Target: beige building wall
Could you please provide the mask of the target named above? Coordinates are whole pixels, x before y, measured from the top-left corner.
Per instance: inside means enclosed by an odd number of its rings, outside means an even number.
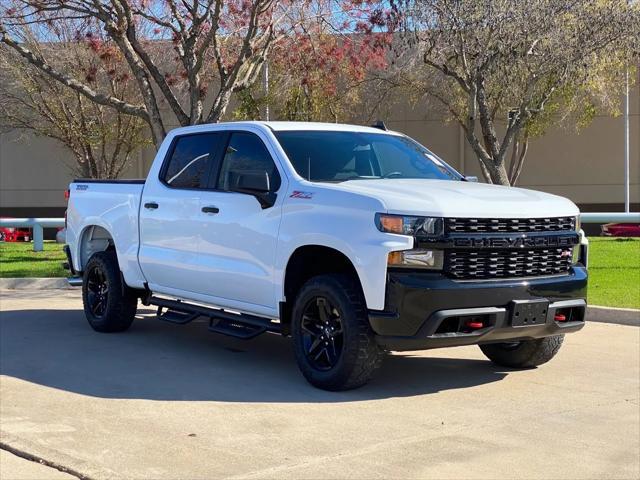
[[[588,127],[578,132],[574,129],[562,128],[551,129],[542,137],[531,140],[528,153],[518,186],[539,190],[568,197],[578,204],[611,208],[624,202],[624,121],[621,115],[617,117],[597,116]],[[477,159],[458,125],[444,122],[440,119],[430,119],[423,113],[407,106],[398,106],[386,123],[389,128],[400,131],[418,140],[464,174],[482,177]],[[630,93],[630,197],[632,205],[640,203],[640,89],[636,87]],[[640,77],[635,84],[640,85]]]
[[[588,127],[580,132],[562,129],[553,130],[543,137],[532,141],[519,186],[535,189],[566,196],[589,210],[620,208],[623,201],[623,118],[600,116]],[[64,148],[52,140],[9,132],[0,135],[0,216],[61,216],[66,203],[63,192],[73,177],[66,159],[72,160]],[[389,116],[385,119],[389,128],[400,131],[418,140],[465,174],[481,176],[477,160],[456,124],[448,124],[437,118],[429,118],[424,112],[400,103],[392,108]],[[636,209],[640,199],[640,90],[636,88],[631,92],[630,119],[631,157],[631,201]],[[144,177],[152,161],[154,152],[148,150],[139,153],[125,177]]]

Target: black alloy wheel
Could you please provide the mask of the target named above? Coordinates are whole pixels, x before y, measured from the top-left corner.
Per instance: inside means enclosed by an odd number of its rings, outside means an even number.
[[[344,336],[342,319],[338,309],[328,298],[319,296],[311,299],[305,307],[302,319],[302,338],[305,354],[310,365],[321,371],[329,370],[337,364],[342,353]]]
[[[291,330],[297,364],[305,378],[316,387],[332,391],[347,390],[359,387],[367,383],[379,367],[385,355],[385,351],[376,344],[375,334],[370,326],[365,299],[356,276],[342,273],[319,275],[310,279],[299,289],[293,306]]]
[[[91,312],[96,318],[101,319],[106,312],[109,292],[109,285],[107,277],[100,267],[96,265],[88,272],[87,281],[87,303]]]
[[[83,277],[82,293],[85,316],[93,329],[100,332],[120,332],[128,329],[135,317],[138,299],[137,291],[127,286],[124,282],[119,268],[117,256],[115,251],[104,251],[93,254],[87,263]]]

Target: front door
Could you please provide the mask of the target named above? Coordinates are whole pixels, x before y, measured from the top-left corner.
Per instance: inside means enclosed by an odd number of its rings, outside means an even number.
[[[225,306],[243,308],[258,312],[278,312],[274,284],[274,266],[281,213],[281,198],[276,194],[281,188],[281,175],[264,141],[256,134],[248,132],[229,132],[219,173],[212,180],[209,190],[202,192],[200,206],[201,241],[198,261],[201,281],[196,285],[199,293],[213,297],[211,301]],[[239,193],[236,185],[248,176],[266,178],[273,202],[261,202],[251,193]]]

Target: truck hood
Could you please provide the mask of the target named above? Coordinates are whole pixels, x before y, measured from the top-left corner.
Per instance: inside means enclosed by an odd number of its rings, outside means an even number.
[[[450,217],[499,218],[531,218],[551,216],[574,216],[579,214],[579,210],[574,203],[563,197],[532,190],[471,182],[421,179],[373,179],[369,180],[352,180],[332,185],[337,189],[369,196],[377,199],[385,205],[388,213]]]

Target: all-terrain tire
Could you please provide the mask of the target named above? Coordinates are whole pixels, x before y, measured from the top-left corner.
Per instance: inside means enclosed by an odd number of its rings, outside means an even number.
[[[319,388],[332,391],[339,391],[357,388],[367,383],[380,366],[386,352],[376,343],[374,334],[369,323],[365,301],[359,285],[351,276],[343,274],[328,274],[314,277],[307,281],[300,290],[296,298],[292,314],[292,333],[295,354],[298,366],[308,382]],[[342,332],[341,343],[342,347],[336,363],[329,368],[319,369],[313,363],[306,350],[303,328],[303,317],[306,307],[319,298],[323,298],[332,304],[340,320]]]
[[[83,275],[82,294],[85,315],[90,325],[95,331],[107,333],[120,332],[128,329],[133,321],[136,313],[138,297],[136,291],[123,284],[115,251],[105,251],[96,253],[89,259]]]
[[[537,339],[518,342],[517,344],[504,343],[500,343],[480,345],[482,352],[493,362],[498,365],[514,368],[530,368],[538,366],[547,362],[553,358],[558,352],[564,340],[564,335],[558,335]]]

